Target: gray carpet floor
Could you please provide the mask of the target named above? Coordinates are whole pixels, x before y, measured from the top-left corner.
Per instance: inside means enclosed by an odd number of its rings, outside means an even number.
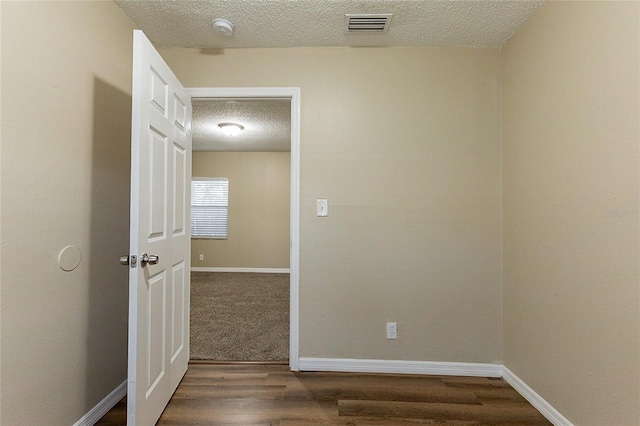
[[[198,360],[239,361],[281,361],[288,360],[289,350],[289,274],[191,272],[191,286],[190,345],[191,359]]]

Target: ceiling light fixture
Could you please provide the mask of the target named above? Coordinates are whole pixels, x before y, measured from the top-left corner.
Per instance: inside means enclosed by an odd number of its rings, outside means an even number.
[[[226,122],[227,123],[222,123],[218,124],[219,127],[224,134],[228,136],[234,136],[239,134],[244,128],[242,125],[234,123]]]
[[[228,20],[221,18],[217,18],[213,20],[213,25],[214,29],[218,31],[221,34],[226,37],[230,37],[233,35],[234,27],[233,23]]]

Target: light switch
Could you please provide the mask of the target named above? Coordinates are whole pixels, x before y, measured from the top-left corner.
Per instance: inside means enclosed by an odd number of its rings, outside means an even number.
[[[317,199],[317,216],[320,217],[324,217],[328,216],[328,204],[327,199]]]

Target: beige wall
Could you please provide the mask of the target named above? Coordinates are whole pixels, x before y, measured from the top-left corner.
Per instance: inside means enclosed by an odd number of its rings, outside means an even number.
[[[2,174],[2,304],[1,308],[2,330],[2,419],[2,425],[68,425],[74,423],[126,379],[127,351],[127,270],[118,266],[118,256],[128,252],[129,158],[130,144],[132,24],[112,2],[2,2],[2,126],[1,130]],[[76,270],[64,273],[57,265],[58,252],[67,245],[76,245],[82,251],[82,261]]]
[[[544,5],[504,47],[502,56],[503,94],[502,101],[504,253],[504,364],[576,425],[640,425],[639,186],[639,2],[552,2]]]
[[[228,239],[223,240],[192,239],[191,266],[198,267],[289,268],[289,240],[290,152],[193,152],[193,177],[229,177],[229,202]],[[199,254],[204,254],[204,261],[199,260]]]
[[[300,48],[292,49],[248,49],[226,50],[168,49],[160,51],[185,86],[301,86],[301,147],[300,356],[321,357],[486,362],[501,362],[501,352],[499,101],[499,49],[377,48]],[[329,218],[316,218],[316,198],[328,198]],[[385,322],[398,321],[399,340],[385,340]]]

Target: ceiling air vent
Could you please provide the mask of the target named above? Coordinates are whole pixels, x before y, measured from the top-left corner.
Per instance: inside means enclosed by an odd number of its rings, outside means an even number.
[[[347,34],[379,34],[386,33],[388,29],[392,14],[346,14],[345,16],[347,23]]]

